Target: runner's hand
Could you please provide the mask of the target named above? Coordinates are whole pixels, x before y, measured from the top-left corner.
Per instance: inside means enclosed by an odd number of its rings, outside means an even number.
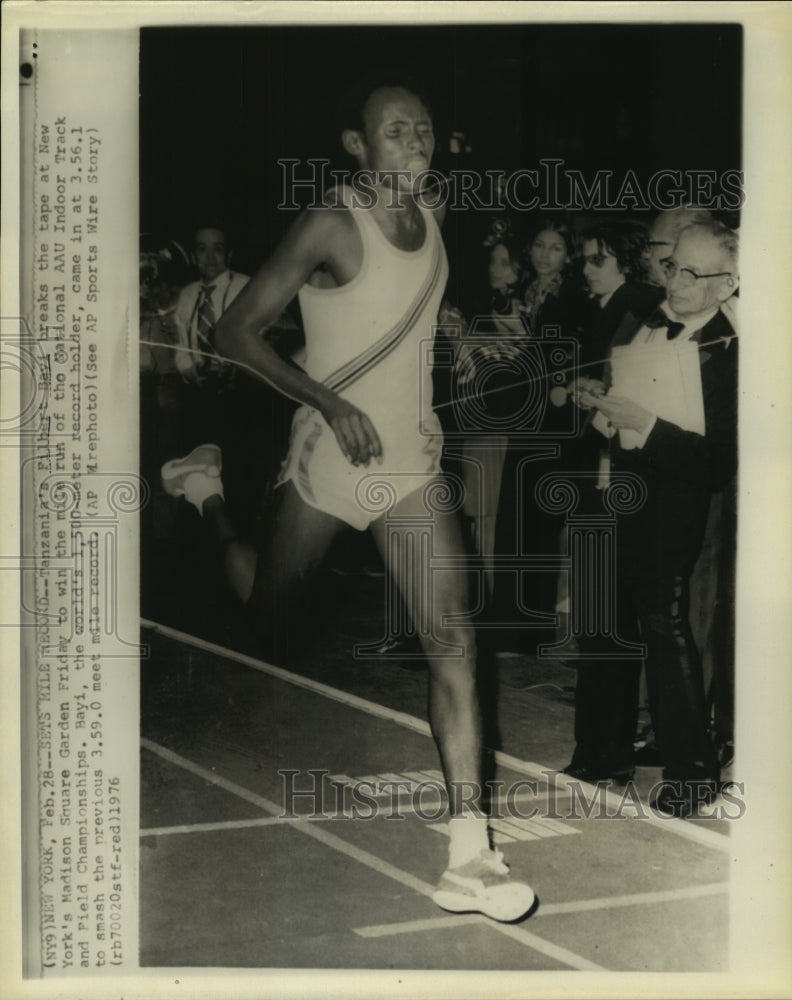
[[[322,415],[335,434],[342,452],[351,464],[368,466],[372,458],[382,463],[382,447],[378,434],[366,414],[340,396],[335,396],[322,407]]]

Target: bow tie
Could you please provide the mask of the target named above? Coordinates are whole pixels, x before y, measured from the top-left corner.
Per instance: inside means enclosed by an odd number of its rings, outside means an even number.
[[[667,339],[671,340],[677,337],[684,327],[684,323],[675,322],[670,319],[665,312],[658,307],[645,321],[644,325],[650,329],[659,329],[663,327],[667,327]]]

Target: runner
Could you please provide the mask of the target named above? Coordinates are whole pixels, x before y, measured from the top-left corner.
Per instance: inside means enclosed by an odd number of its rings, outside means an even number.
[[[529,912],[535,897],[528,885],[511,880],[501,853],[491,849],[486,816],[482,810],[482,730],[476,683],[476,648],[473,630],[462,622],[469,607],[465,573],[431,573],[430,558],[465,556],[458,519],[435,501],[449,490],[441,475],[442,431],[431,407],[431,379],[420,371],[420,343],[430,339],[440,310],[448,269],[439,229],[444,211],[424,206],[415,178],[429,168],[435,143],[428,104],[410,84],[386,78],[360,86],[346,103],[342,144],[366,176],[366,189],[336,188],[320,207],[303,212],[268,262],[256,274],[217,325],[216,348],[301,404],[294,420],[289,451],[282,473],[273,533],[258,553],[238,536],[224,509],[219,448],[208,444],[162,468],[167,491],[187,498],[210,524],[222,546],[227,580],[263,633],[297,628],[308,613],[306,585],[333,540],[345,526],[371,531],[388,570],[403,595],[414,622],[428,622],[431,627],[418,629],[429,666],[429,719],[446,780],[451,815],[449,864],[433,897],[438,906],[457,912],[480,911],[497,920],[515,920]],[[284,362],[260,334],[279,317],[294,295],[299,295],[306,336],[305,372]],[[416,526],[431,523],[430,551],[420,550],[415,562]]]

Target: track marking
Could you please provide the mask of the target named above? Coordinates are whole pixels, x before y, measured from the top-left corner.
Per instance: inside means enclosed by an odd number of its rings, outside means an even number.
[[[660,891],[543,905],[538,908],[531,920],[549,916],[564,915],[638,905],[648,905],[727,894],[729,890],[729,883],[717,883],[708,885],[685,887],[675,890]],[[454,918],[437,917],[425,919],[359,927],[354,929],[355,933],[364,938],[386,937],[399,934],[439,930],[454,926]],[[490,923],[485,917],[475,914],[462,915],[466,924]]]
[[[671,890],[662,890],[640,893],[545,905],[537,911],[537,915],[549,916],[640,905],[649,905],[728,894],[730,887],[728,882],[689,886]]]
[[[431,738],[431,733],[428,723],[411,715],[397,711],[267,663],[246,654],[240,653],[147,619],[141,619],[142,626],[162,635],[252,668],[298,687],[303,688],[376,717],[390,720],[396,724]],[[625,816],[629,819],[636,819],[706,847],[726,852],[731,852],[731,844],[728,836],[684,820],[657,816],[647,807],[642,817]],[[527,762],[501,751],[495,751],[494,756],[498,763],[515,771],[547,782],[564,789],[574,780],[561,773],[532,762]],[[609,791],[602,791],[603,801],[615,811],[622,805],[622,798]],[[578,781],[578,784],[596,791],[596,787]]]
[[[392,818],[394,814],[398,816],[419,815],[419,818],[426,819],[419,811],[418,807],[411,803],[390,803],[386,806],[381,804],[375,811],[369,812],[336,811],[332,812],[274,816],[202,823],[186,824],[140,829],[139,837],[161,836],[220,831],[297,822],[327,822],[349,820]],[[497,819],[490,819],[491,828],[509,834],[501,838],[500,842],[539,838],[524,836],[520,824],[531,824],[536,820],[516,820],[515,834],[500,827],[505,821]],[[447,835],[447,824],[426,820],[429,828]],[[543,832],[538,835],[546,837],[552,835],[582,832],[573,828],[566,827],[554,833]],[[493,806],[500,807],[511,804],[503,801],[494,801]],[[533,800],[515,798],[516,802]]]
[[[330,833],[322,826],[303,820],[293,821],[293,828],[381,874],[422,895],[431,898],[434,886],[366,851],[353,845]],[[274,816],[279,813],[280,807],[275,803],[145,738],[140,741],[143,747],[165,760],[255,805]],[[581,970],[608,971],[605,967],[598,965],[575,953],[545,940],[519,927],[496,922],[482,917],[480,923],[486,923],[488,927],[570,967]]]
[[[399,725],[431,738],[431,733],[428,723],[408,714],[396,711],[314,680],[298,675],[245,654],[234,651],[164,625],[141,618],[142,626],[165,636],[247,666],[296,686],[301,687],[374,716],[392,721]]]
[[[495,924],[491,921],[487,921],[488,926],[499,931],[504,935],[547,956],[581,971],[608,971],[606,967],[593,962],[561,946],[551,943],[518,925],[501,923]]]
[[[174,835],[231,830],[269,826],[277,824],[280,820],[276,817],[263,817],[238,820],[179,825],[141,829],[139,834],[140,838],[149,837]]]
[[[355,934],[365,938],[373,938],[451,928],[467,924],[473,924],[490,923],[486,918],[477,914],[458,914],[452,917],[439,917],[385,924],[365,926],[353,929]]]
[[[364,938],[373,938],[405,933],[423,932],[453,928],[462,925],[484,925],[497,930],[520,943],[581,971],[607,971],[604,967],[588,960],[560,946],[554,945],[517,925],[509,924],[495,924],[483,916],[476,914],[461,914],[454,917],[442,917],[411,921],[398,924],[377,925],[353,929],[355,933]]]

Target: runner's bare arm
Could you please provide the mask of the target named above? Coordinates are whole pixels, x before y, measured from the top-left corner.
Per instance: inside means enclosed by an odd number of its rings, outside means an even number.
[[[377,433],[367,416],[337,394],[284,361],[261,335],[263,330],[276,323],[285,308],[316,268],[324,263],[342,282],[350,278],[342,272],[348,264],[349,227],[354,225],[347,212],[331,209],[318,209],[305,212],[300,216],[268,261],[258,270],[218,322],[215,333],[216,348],[226,357],[247,366],[278,391],[297,402],[318,409],[333,430],[347,459],[354,464],[367,464],[371,458],[381,459],[382,447]]]

